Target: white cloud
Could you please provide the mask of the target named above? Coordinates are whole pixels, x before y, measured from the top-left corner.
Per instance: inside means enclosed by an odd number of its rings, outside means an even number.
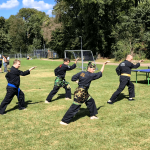
[[[19,4],[18,0],[10,0],[5,3],[3,3],[0,5],[0,9],[10,9],[18,6]]]
[[[24,7],[30,8],[34,8],[40,11],[48,10],[51,11],[52,10],[54,5],[43,2],[45,1],[41,1],[27,0],[23,0],[22,2]]]
[[[48,10],[48,12],[46,14],[51,16],[52,14],[52,10]]]

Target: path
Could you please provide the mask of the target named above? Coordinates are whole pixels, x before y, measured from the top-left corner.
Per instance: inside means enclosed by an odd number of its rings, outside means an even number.
[[[150,66],[150,63],[140,63],[140,66],[148,66],[146,67]],[[57,60],[49,59],[43,59],[41,60],[50,61],[61,61],[63,60],[59,60],[55,59]],[[111,62],[106,65],[114,65],[118,66],[120,64],[118,63],[111,63]],[[96,62],[96,64],[103,64],[103,62]],[[139,61],[134,61],[137,62]],[[87,61],[87,63],[88,63],[88,62]]]

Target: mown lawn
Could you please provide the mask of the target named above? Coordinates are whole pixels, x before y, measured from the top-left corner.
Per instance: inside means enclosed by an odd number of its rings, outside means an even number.
[[[133,71],[131,79],[135,85],[136,101],[128,101],[128,91],[127,86],[125,89],[120,95],[117,102],[113,105],[110,105],[106,103],[117,88],[119,83],[119,79],[115,71],[116,66],[107,65],[103,74],[103,77],[97,80],[93,81],[90,87],[89,92],[95,100],[97,107],[99,120],[89,120],[89,113],[85,105],[83,104],[79,112],[68,126],[63,126],[59,124],[61,119],[72,103],[71,100],[65,100],[64,95],[65,90],[61,88],[59,92],[54,97],[52,103],[46,105],[44,102],[47,96],[53,87],[55,77],[53,70],[62,62],[39,60],[22,60],[22,65],[20,70],[26,70],[33,66],[38,66],[35,70],[31,71],[31,74],[25,77],[21,77],[21,85],[20,87],[25,94],[25,98],[27,110],[18,110],[17,98],[15,97],[6,110],[6,115],[0,115],[0,149],[5,150],[71,150],[142,150],[146,150],[150,149],[150,96],[149,91],[150,87],[145,80],[145,74],[141,73],[138,77],[138,84],[135,83],[135,74]],[[5,96],[7,83],[4,72],[0,76],[0,103]],[[78,84],[71,81],[71,77],[81,70],[75,69],[66,73],[66,80],[69,81],[72,89],[72,99],[73,101],[73,93]],[[100,69],[102,65],[98,65],[98,69]],[[144,69],[144,66],[139,68]],[[12,66],[12,59],[11,64]]]

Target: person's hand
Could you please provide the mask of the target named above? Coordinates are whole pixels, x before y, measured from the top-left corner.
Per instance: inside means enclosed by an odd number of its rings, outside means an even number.
[[[77,80],[74,82],[78,83],[80,81]]]
[[[37,67],[33,67],[28,70],[30,71],[36,68]]]
[[[143,58],[142,60],[139,61],[139,63],[144,62]]]
[[[76,64],[79,59],[78,57],[75,62]]]
[[[107,65],[106,64],[110,62],[111,61],[107,61],[103,64]]]

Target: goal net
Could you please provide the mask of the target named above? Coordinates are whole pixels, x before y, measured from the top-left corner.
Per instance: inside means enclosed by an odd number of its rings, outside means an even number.
[[[66,57],[71,59],[75,59],[79,58],[78,62],[77,63],[77,68],[79,68],[83,70],[86,70],[87,68],[87,63],[90,61],[96,65],[95,62],[92,51],[90,50],[66,50],[64,51],[65,59]],[[97,66],[96,69],[97,71]]]

